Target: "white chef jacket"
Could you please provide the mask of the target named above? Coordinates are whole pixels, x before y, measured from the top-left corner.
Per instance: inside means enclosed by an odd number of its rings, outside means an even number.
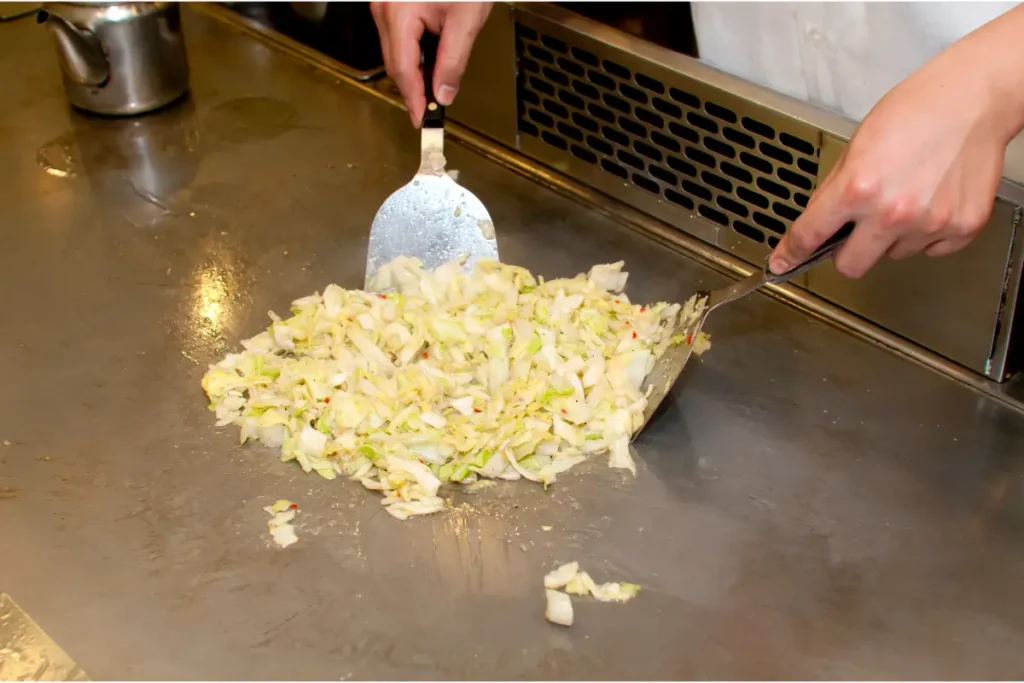
[[[691,4],[700,59],[719,69],[799,99],[816,104],[860,121],[886,92],[955,41],[1017,5],[1013,2],[695,2]]]

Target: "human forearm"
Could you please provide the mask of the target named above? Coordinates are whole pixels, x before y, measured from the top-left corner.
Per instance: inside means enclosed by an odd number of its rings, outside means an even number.
[[[979,28],[951,46],[925,67],[945,75],[936,86],[956,88],[966,97],[977,97],[995,133],[1004,145],[1024,128],[1024,5],[1020,5]]]
[[[848,221],[858,225],[835,258],[837,270],[853,278],[863,275],[885,255],[898,260],[922,252],[935,256],[949,255],[967,246],[982,230],[990,215],[1003,168],[1006,144],[1024,128],[1024,5],[1011,10],[955,43],[889,91],[860,124],[844,154],[812,197],[806,211],[796,220],[772,255],[772,270],[778,274],[801,262]]]

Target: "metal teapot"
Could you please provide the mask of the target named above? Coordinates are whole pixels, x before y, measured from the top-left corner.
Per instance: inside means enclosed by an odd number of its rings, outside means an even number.
[[[37,15],[37,21],[51,29],[56,40],[66,93],[73,106],[91,112],[110,115],[132,115],[152,111],[174,102],[188,91],[189,74],[178,3],[90,2],[86,3],[45,3]]]

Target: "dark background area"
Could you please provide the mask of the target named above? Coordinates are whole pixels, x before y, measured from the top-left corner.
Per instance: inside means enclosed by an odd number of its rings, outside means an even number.
[[[367,2],[329,2],[321,20],[311,19],[297,12],[291,3],[239,2],[224,5],[266,26],[270,27],[359,71],[366,72],[382,69],[383,63],[377,31]],[[556,4],[564,8],[672,50],[697,57],[697,49],[689,2],[573,2]]]

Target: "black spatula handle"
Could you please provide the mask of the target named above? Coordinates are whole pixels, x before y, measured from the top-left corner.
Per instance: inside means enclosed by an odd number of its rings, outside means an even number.
[[[425,128],[443,128],[445,119],[445,108],[436,101],[434,90],[434,73],[436,65],[439,37],[429,31],[425,30],[421,39],[420,44],[423,56],[423,73],[426,104],[422,125]]]
[[[811,269],[826,259],[831,258],[834,254],[847,240],[855,228],[855,222],[848,222],[818,248],[807,260],[782,274],[775,274],[770,271],[767,260],[764,269],[764,278],[766,282],[773,284],[780,284],[788,281],[792,278]]]

